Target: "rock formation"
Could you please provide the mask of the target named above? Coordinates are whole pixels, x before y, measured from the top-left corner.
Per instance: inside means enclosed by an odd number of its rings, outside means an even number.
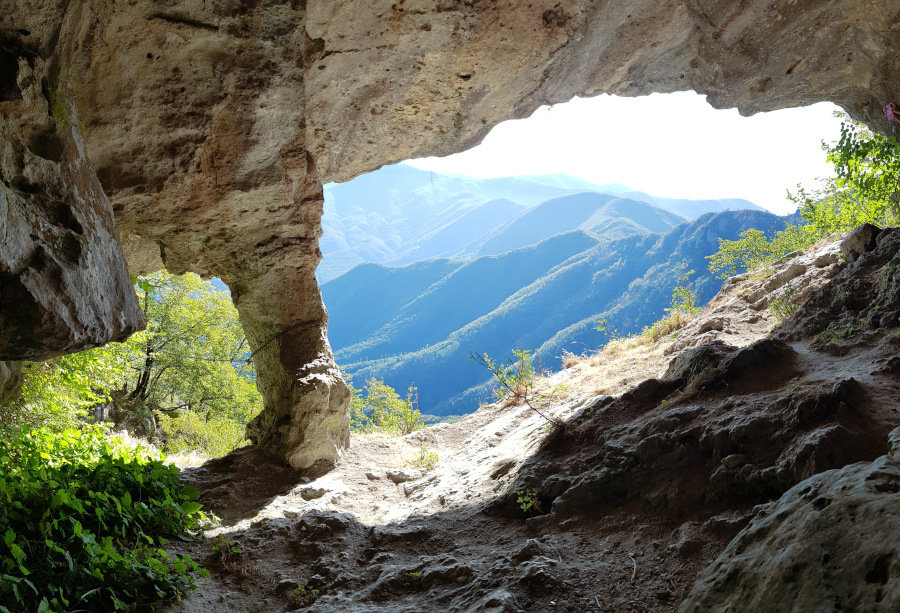
[[[877,129],[890,129],[878,113],[886,101],[900,99],[900,66],[892,50],[900,25],[900,7],[888,0],[789,0],[724,3],[707,0],[634,0],[618,3],[571,0],[275,0],[51,1],[1,0],[0,9],[0,123],[3,127],[3,205],[11,212],[0,261],[0,359],[40,358],[118,338],[141,326],[112,231],[107,195],[132,274],[159,268],[219,276],[229,285],[252,346],[267,409],[247,430],[266,450],[298,467],[336,458],[348,441],[347,390],[334,365],[325,332],[327,318],[315,280],[323,182],[343,180],[405,158],[456,152],[476,144],[496,122],[530,114],[538,105],[604,93],[636,95],[692,89],[705,94],[715,107],[737,106],[745,114],[831,99]],[[660,108],[660,131],[674,119]],[[32,301],[46,307],[23,310]]]
[[[326,613],[518,611],[687,612],[897,611],[900,600],[900,416],[896,404],[900,366],[900,287],[893,273],[900,269],[900,229],[886,229],[789,255],[764,274],[735,276],[694,321],[659,342],[624,341],[576,361],[537,385],[531,400],[565,425],[555,429],[526,405],[509,402],[487,405],[454,424],[439,424],[402,437],[380,433],[356,435],[340,466],[328,472],[291,471],[248,447],[184,473],[185,480],[202,491],[200,500],[225,522],[204,541],[173,544],[176,552],[212,561],[210,581],[165,612],[246,611],[261,607]],[[242,555],[239,568],[215,567],[216,533],[237,543]],[[297,589],[318,591],[314,603],[293,598]],[[438,454],[432,464],[411,468],[426,452]],[[795,315],[782,321],[784,301],[794,301]]]

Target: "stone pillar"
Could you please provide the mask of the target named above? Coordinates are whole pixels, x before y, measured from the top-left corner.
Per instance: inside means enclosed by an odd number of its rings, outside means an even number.
[[[302,469],[320,461],[334,462],[349,442],[349,392],[339,373],[326,338],[327,316],[316,279],[323,198],[320,177],[307,147],[306,98],[307,46],[303,4],[266,1],[253,8],[233,10],[219,3],[186,0],[175,7],[129,3],[93,3],[71,52],[84,58],[76,78],[81,84],[77,102],[85,118],[87,149],[113,205],[120,234],[133,273],[146,273],[163,266],[177,275],[188,271],[221,278],[230,288],[252,351],[265,410],[248,427],[248,436],[266,452]]]
[[[236,259],[233,271],[224,271],[223,279],[230,287],[253,353],[252,359],[258,374],[257,385],[265,400],[265,410],[247,426],[247,437],[271,454],[283,458],[295,468],[306,468],[317,462],[334,462],[349,444],[349,390],[336,367],[327,337],[327,315],[315,276],[315,270],[321,257],[318,247],[323,203],[322,190],[310,158],[290,170],[291,205],[280,209],[287,223],[277,223],[278,231],[265,240],[246,247],[242,257]],[[274,210],[270,222],[279,217]]]

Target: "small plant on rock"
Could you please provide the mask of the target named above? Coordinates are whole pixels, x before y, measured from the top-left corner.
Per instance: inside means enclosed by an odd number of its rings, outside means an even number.
[[[410,571],[405,574],[403,581],[407,589],[412,590],[421,590],[423,586],[422,585],[422,579],[423,573],[419,571]]]
[[[213,540],[212,553],[207,560],[207,566],[212,569],[221,573],[232,573],[239,574],[243,576],[252,576],[258,572],[258,568],[247,560],[241,547],[238,543],[229,540],[221,535],[217,535]]]
[[[291,594],[291,604],[296,607],[307,607],[312,605],[319,597],[319,590],[309,586],[299,585]]]
[[[415,467],[424,468],[428,471],[433,470],[437,465],[439,461],[439,457],[437,453],[429,450],[429,446],[426,444],[422,444],[418,455],[412,460],[408,464]]]
[[[536,370],[533,364],[533,357],[530,350],[516,349],[513,353],[513,358],[508,358],[505,365],[496,363],[486,354],[470,353],[470,358],[486,368],[492,373],[497,384],[495,394],[501,402],[508,406],[523,403],[551,424],[558,424],[557,420],[549,416],[536,406],[537,402],[556,392],[558,387],[547,394],[536,394],[534,390],[536,378]]]
[[[798,311],[800,305],[797,294],[799,289],[792,284],[788,283],[780,296],[774,299],[770,302],[769,309],[770,313],[775,317],[778,326]]]
[[[521,490],[517,492],[517,504],[524,514],[531,515],[540,511],[540,501],[536,492],[532,491]]]

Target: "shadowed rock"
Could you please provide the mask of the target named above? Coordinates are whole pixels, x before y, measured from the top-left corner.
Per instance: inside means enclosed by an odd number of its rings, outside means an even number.
[[[620,3],[554,0],[483,2],[262,1],[248,4],[186,0],[177,4],[3,0],[0,28],[26,40],[33,66],[46,62],[38,75],[21,74],[23,62],[10,60],[9,45],[0,45],[0,114],[23,144],[4,156],[4,183],[30,202],[103,202],[96,179],[109,196],[132,274],[161,269],[221,277],[230,287],[253,351],[266,410],[247,431],[267,452],[302,468],[319,459],[334,461],[348,441],[347,389],[335,366],[325,333],[327,318],[316,283],[323,182],[343,180],[405,158],[449,154],[477,144],[499,121],[528,115],[540,105],[604,93],[631,95],[691,90],[704,93],[715,107],[738,107],[743,114],[832,100],[877,129],[889,129],[880,114],[884,101],[900,99],[900,67],[892,50],[897,13],[883,0],[860,9],[857,2],[800,0],[792,3],[635,0]],[[0,359],[45,356],[123,337],[141,325],[115,248],[87,236],[88,220],[72,215],[81,228],[50,213],[49,225],[31,216],[22,222],[18,281],[0,277],[3,316]],[[90,297],[74,317],[65,297],[37,318],[24,297],[48,294],[19,272],[27,266],[49,279],[59,271],[58,295]],[[44,174],[18,173],[15,152],[28,149],[27,166]],[[60,262],[80,260],[81,272],[70,275]],[[98,213],[100,225],[111,238],[111,220]],[[14,109],[22,107],[35,117],[22,122]],[[661,108],[658,122],[676,121]],[[60,107],[69,117],[60,128]]]

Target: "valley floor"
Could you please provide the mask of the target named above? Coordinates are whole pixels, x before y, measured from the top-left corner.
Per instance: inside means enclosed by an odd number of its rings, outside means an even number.
[[[900,346],[895,315],[882,326],[871,315],[900,309],[900,298],[877,277],[898,253],[900,233],[885,231],[877,246],[843,264],[836,243],[792,258],[763,278],[732,278],[704,312],[673,338],[655,345],[627,345],[583,359],[545,380],[545,390],[556,389],[545,410],[568,425],[555,429],[526,406],[485,406],[454,425],[440,424],[401,438],[376,434],[354,436],[342,462],[332,470],[297,472],[269,460],[250,447],[183,473],[203,494],[201,500],[224,521],[202,541],[177,546],[212,570],[199,589],[165,611],[475,612],[556,611],[594,612],[735,610],[739,611],[818,610],[894,610],[900,601],[897,515],[878,515],[881,529],[894,536],[868,540],[864,509],[899,504],[900,470],[892,460],[865,478],[883,490],[876,501],[841,503],[841,494],[813,496],[855,464],[859,472],[888,451],[888,435],[900,422]],[[850,507],[860,543],[855,552],[836,549],[838,514],[817,530],[829,541],[794,543],[784,533]],[[425,446],[440,457],[433,470],[411,467]],[[804,306],[772,333],[783,300]],[[809,563],[806,556],[812,546],[819,562]]]

